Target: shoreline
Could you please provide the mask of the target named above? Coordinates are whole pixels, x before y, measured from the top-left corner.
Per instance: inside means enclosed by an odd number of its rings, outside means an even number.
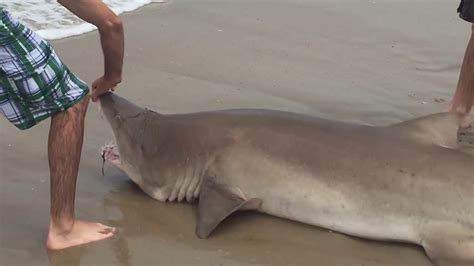
[[[15,8],[6,4],[0,6],[5,8],[17,19],[36,32],[44,39],[50,42],[66,39],[83,35],[98,29],[95,26],[89,23],[83,21],[79,24],[70,25],[67,21],[72,19],[77,22],[82,21],[76,17],[74,20],[74,15],[68,11],[58,3],[54,4],[50,3],[47,4],[49,8],[54,9],[58,12],[66,12],[67,15],[63,14],[62,21],[56,21],[55,18],[50,18],[51,20],[47,22],[41,20],[40,17],[25,17],[25,13],[32,12],[41,12],[45,11],[40,9],[36,10],[31,10],[33,4],[31,2],[23,6],[19,3]],[[165,0],[135,0],[134,2],[119,6],[114,6],[113,3],[105,3],[118,15],[123,15],[132,12],[137,12],[139,9],[151,4],[165,4],[170,2]],[[50,26],[52,20],[55,24],[56,28],[52,27],[48,27],[39,29],[35,27],[46,23]],[[65,22],[70,26],[63,28]],[[52,15],[47,13],[42,15],[46,15],[50,16]],[[36,19],[40,21],[33,21]],[[64,17],[66,16],[72,16],[70,17]]]

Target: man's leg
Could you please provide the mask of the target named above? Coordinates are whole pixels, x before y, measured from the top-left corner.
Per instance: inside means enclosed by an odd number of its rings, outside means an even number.
[[[458,85],[451,103],[449,109],[450,112],[454,112],[460,115],[462,120],[461,127],[469,127],[470,123],[470,119],[469,115],[473,105],[474,105],[474,25],[473,23],[471,37],[466,50],[459,78]]]
[[[52,117],[48,145],[48,154],[50,170],[51,186],[51,217],[47,242],[48,249],[63,249],[68,247],[75,246],[111,237],[114,233],[114,229],[98,223],[93,223],[77,220],[75,219],[74,208],[76,182],[81,154],[83,140],[84,126],[84,120],[88,104],[89,98],[87,95],[81,102],[70,108],[66,111],[56,114]]]

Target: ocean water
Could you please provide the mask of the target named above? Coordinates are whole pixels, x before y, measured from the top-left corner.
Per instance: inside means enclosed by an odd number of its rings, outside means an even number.
[[[93,24],[86,23],[77,17],[64,7],[57,3],[57,0],[0,0],[0,7],[6,8],[13,16],[23,23],[37,32],[42,37],[49,40],[58,39],[85,33],[97,29]],[[163,2],[163,0],[102,0],[107,5],[117,14],[134,10],[144,5],[154,2]]]

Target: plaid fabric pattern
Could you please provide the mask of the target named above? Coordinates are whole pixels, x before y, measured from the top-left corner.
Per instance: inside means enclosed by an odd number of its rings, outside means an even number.
[[[88,86],[71,72],[62,62],[52,48],[51,45],[31,30],[17,21],[5,10],[0,7],[0,111],[13,124],[20,129],[27,129],[58,112],[64,111],[82,99],[89,91]]]

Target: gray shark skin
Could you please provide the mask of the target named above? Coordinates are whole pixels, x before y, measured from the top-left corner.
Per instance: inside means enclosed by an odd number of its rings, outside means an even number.
[[[148,195],[160,201],[192,201],[199,198],[196,231],[198,237],[207,238],[220,222],[232,213],[241,210],[252,210],[320,227],[358,237],[375,240],[413,243],[422,246],[435,266],[474,266],[474,157],[456,150],[456,135],[458,122],[453,115],[446,113],[436,114],[385,127],[376,127],[338,122],[300,114],[268,110],[247,109],[164,115],[141,108],[115,94],[109,93],[100,98],[101,108],[115,135],[117,146],[107,146],[104,150],[105,158],[123,170]]]

